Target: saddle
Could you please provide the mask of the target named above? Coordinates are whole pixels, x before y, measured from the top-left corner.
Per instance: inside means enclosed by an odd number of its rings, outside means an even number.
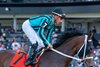
[[[16,52],[15,56],[13,58],[10,63],[10,67],[26,67],[25,63],[27,59],[28,55],[26,52],[20,51],[18,52]],[[28,67],[32,67],[32,65],[34,65],[34,67],[38,67],[38,63],[40,59],[40,58],[42,55],[44,51],[44,49],[42,49],[37,55],[36,59],[36,63],[34,64],[26,66]]]

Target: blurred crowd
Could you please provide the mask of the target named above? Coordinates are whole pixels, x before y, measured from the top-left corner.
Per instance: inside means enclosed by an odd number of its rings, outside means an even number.
[[[21,31],[17,31],[17,32],[13,30],[15,29],[12,28],[8,28],[4,29],[1,29],[0,32],[0,50],[14,50],[15,51],[20,49],[26,51],[27,52],[28,51],[28,47],[30,46],[27,46],[31,44],[30,43],[26,35]]]
[[[15,51],[20,50],[20,49],[25,51],[28,52],[29,48],[29,47],[31,44],[25,33],[24,34],[22,30],[16,32],[13,28],[4,28],[6,29],[1,28],[0,31],[0,50],[14,50]],[[58,35],[60,35],[61,34],[60,30],[56,28],[55,31],[55,33],[54,31],[52,35],[51,42],[52,44],[56,42]]]

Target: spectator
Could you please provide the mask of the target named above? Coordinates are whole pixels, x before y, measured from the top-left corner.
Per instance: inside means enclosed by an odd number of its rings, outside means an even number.
[[[11,47],[12,43],[12,41],[13,40],[9,39],[7,41],[7,47],[5,47],[9,50],[12,50],[12,45]]]
[[[4,43],[5,40],[3,36],[1,34],[0,39],[0,41],[3,41]]]
[[[2,35],[5,40],[6,40],[7,35],[6,34],[4,31]]]
[[[28,52],[28,45],[24,42],[21,43],[22,47],[22,51],[23,50],[26,52]]]
[[[13,37],[12,42],[12,44],[11,45],[13,50],[17,50],[17,49],[21,48],[21,45],[18,41],[17,43],[16,37]]]
[[[22,37],[22,42],[28,42],[28,39],[25,33],[24,33]]]
[[[96,31],[92,31],[94,30],[90,31],[89,37],[90,35],[89,40],[92,40],[93,44],[93,48],[96,49],[97,49],[98,46],[100,46],[100,42],[95,38],[95,35]]]
[[[0,52],[2,50],[6,50],[5,46],[4,46],[3,42],[0,42]]]
[[[92,31],[95,35],[97,31],[95,26],[94,25]]]

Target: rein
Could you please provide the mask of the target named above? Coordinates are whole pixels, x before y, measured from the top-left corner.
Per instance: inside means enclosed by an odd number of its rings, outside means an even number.
[[[51,50],[61,55],[69,58],[74,59],[78,61],[82,61],[83,60],[72,56],[67,55],[55,49],[51,48]]]
[[[80,54],[78,53],[82,50],[83,46],[85,46],[84,51],[83,58],[82,59],[71,56],[63,53],[53,48],[49,49],[65,57],[69,58],[74,59],[80,62],[84,60],[91,59],[93,59],[93,57],[85,57],[86,48],[87,44],[87,37],[89,36],[85,35],[85,39],[83,44],[81,48],[80,49],[77,54]]]

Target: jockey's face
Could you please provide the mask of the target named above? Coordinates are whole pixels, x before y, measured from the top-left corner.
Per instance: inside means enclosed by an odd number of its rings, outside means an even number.
[[[54,21],[56,24],[60,24],[62,22],[62,18],[60,16],[56,15],[54,15]]]

